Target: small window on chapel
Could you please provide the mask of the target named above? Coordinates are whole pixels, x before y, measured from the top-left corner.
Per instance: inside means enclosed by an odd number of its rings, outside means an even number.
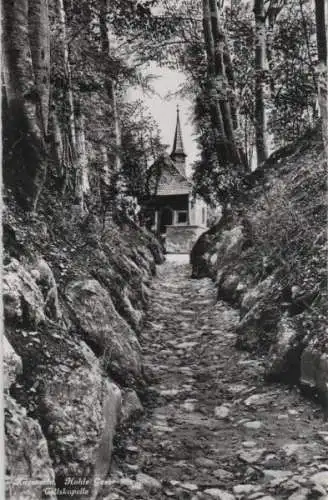
[[[187,224],[188,216],[188,215],[187,211],[178,211],[177,214],[177,224]]]

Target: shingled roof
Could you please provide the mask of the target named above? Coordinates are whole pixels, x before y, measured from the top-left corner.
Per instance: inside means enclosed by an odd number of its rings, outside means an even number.
[[[177,119],[173,147],[171,155],[164,153],[155,161],[152,167],[156,177],[156,172],[161,172],[160,179],[157,191],[157,196],[184,195],[189,195],[192,191],[192,182],[185,176],[185,161],[186,155],[184,151],[179,112],[179,107],[177,107]]]
[[[162,160],[163,162],[162,173],[157,192],[157,196],[182,195],[191,193],[192,189],[192,183],[188,180],[186,176],[182,175],[172,160],[168,155],[163,155]]]
[[[173,181],[167,184],[161,184],[160,182],[157,192],[157,196],[181,195],[191,193],[192,187],[191,183],[188,180],[181,182],[178,181],[176,182]]]

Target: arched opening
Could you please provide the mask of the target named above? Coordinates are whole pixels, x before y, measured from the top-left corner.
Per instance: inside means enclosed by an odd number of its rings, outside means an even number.
[[[161,234],[166,232],[166,226],[172,225],[173,223],[173,211],[171,208],[167,207],[166,207],[161,211],[160,218],[160,227],[159,225],[160,232]]]

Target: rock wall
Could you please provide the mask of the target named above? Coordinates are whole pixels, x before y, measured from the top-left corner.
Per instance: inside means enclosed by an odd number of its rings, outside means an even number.
[[[326,269],[327,242],[326,221],[327,201],[326,197],[325,168],[320,141],[315,134],[296,144],[288,157],[278,160],[276,155],[261,169],[248,177],[249,190],[243,200],[230,212],[226,211],[218,224],[202,235],[195,245],[191,253],[194,277],[210,276],[216,281],[218,292],[218,299],[227,301],[239,309],[240,319],[237,329],[238,336],[237,347],[265,354],[267,362],[266,375],[269,380],[279,380],[291,384],[298,383],[305,387],[316,389],[326,406],[328,398],[328,377],[327,366],[328,344],[326,329],[326,312],[327,302]]]
[[[156,271],[156,264],[163,261],[161,248],[153,236],[129,222],[120,227],[108,221],[105,228],[96,218],[90,222],[73,220],[64,227],[60,227],[61,222],[28,218],[6,211],[4,223],[5,252],[3,274],[3,294],[5,325],[4,347],[6,418],[6,493],[8,499],[40,499],[46,491],[48,498],[72,498],[72,489],[76,489],[75,499],[84,491],[85,498],[95,498],[110,469],[114,437],[121,421],[125,422],[135,413],[143,410],[137,394],[145,387],[140,344],[138,338],[146,311],[150,280]],[[71,485],[68,478],[75,478],[84,484]],[[43,229],[43,236],[40,241],[40,224]]]

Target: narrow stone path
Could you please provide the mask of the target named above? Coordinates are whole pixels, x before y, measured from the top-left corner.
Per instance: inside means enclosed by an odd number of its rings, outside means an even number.
[[[167,263],[161,266],[152,287],[153,295],[148,322],[141,338],[147,375],[153,381],[149,391],[149,406],[136,431],[127,439],[125,460],[114,463],[106,500],[135,499],[249,499],[257,500],[284,499],[297,500],[321,498],[328,499],[328,426],[323,422],[321,410],[314,403],[304,400],[297,390],[275,385],[265,385],[263,381],[263,361],[246,352],[238,352],[234,347],[235,338],[234,329],[237,319],[237,313],[221,302],[217,303],[215,287],[209,279],[190,280],[190,266]]]

